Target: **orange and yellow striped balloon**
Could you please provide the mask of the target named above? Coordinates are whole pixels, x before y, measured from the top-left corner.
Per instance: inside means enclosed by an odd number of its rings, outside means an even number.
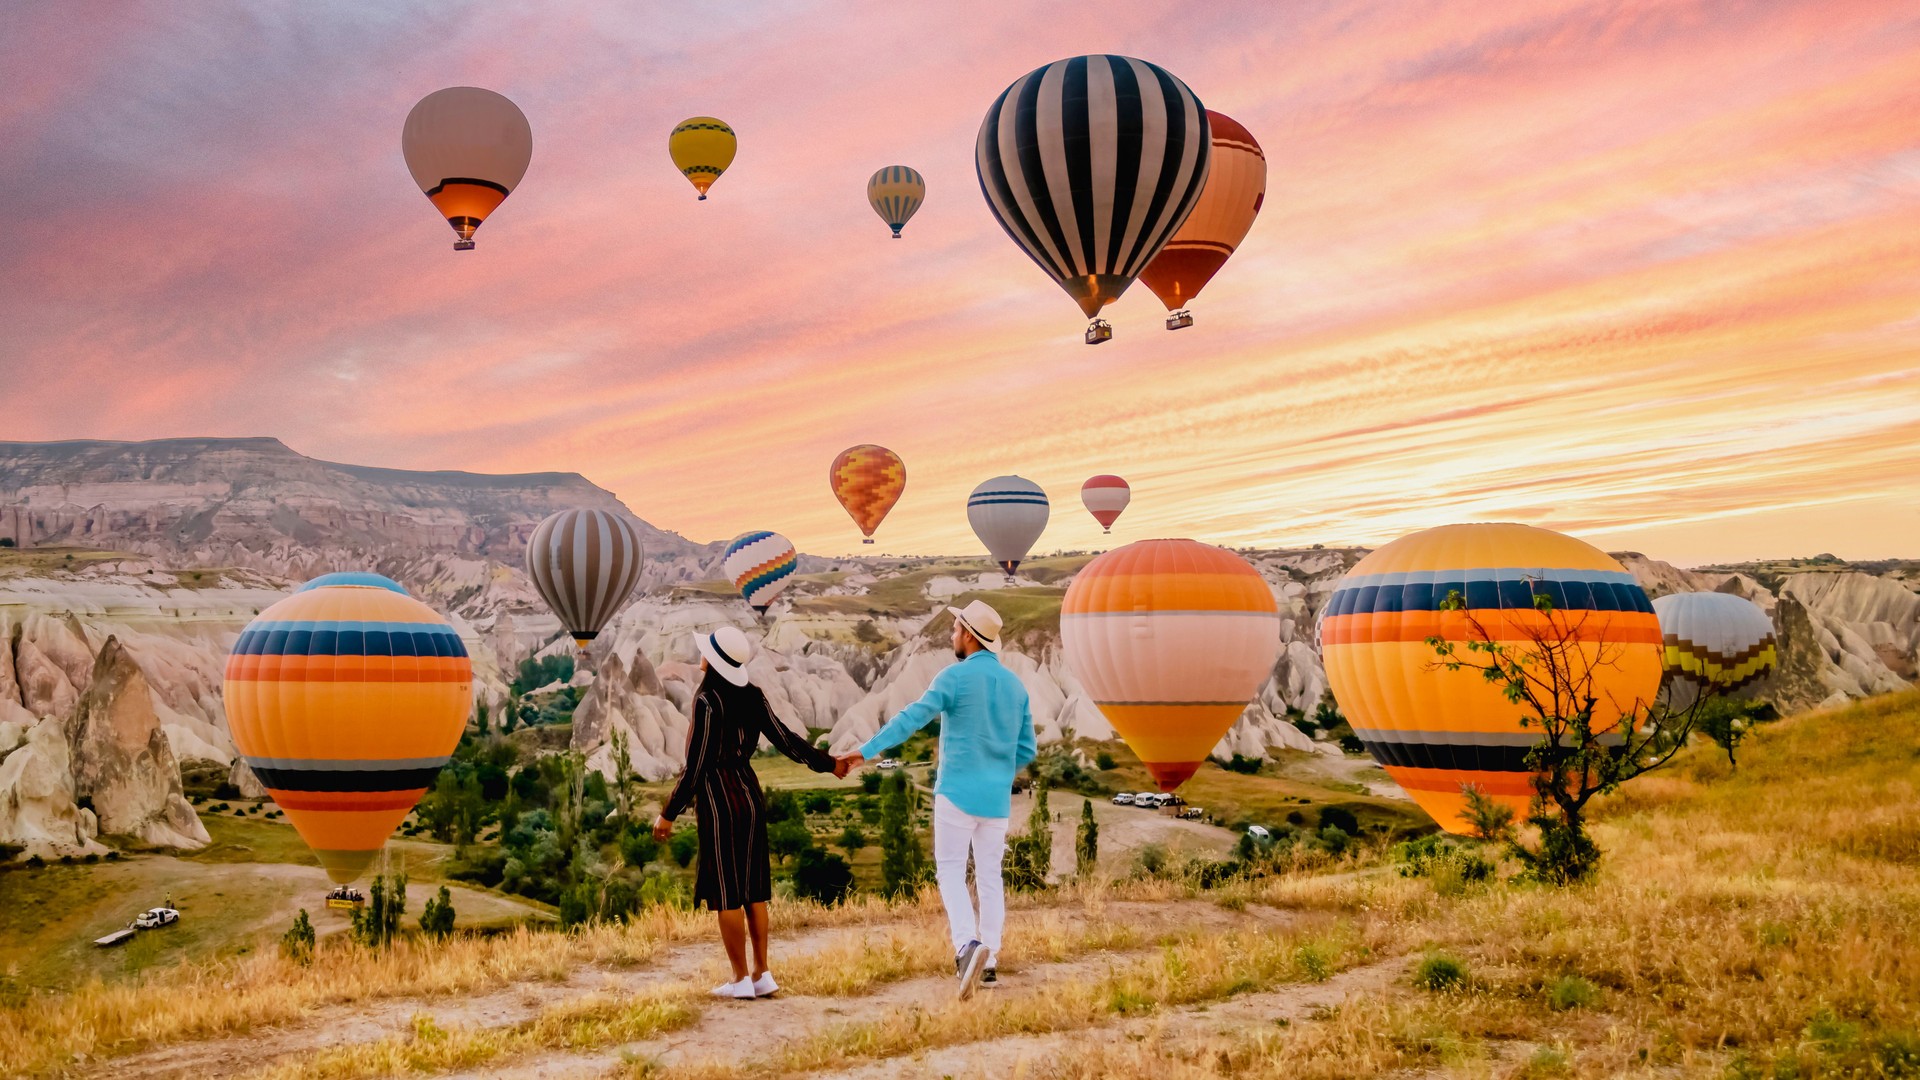
[[[1062,601],[1061,628],[1069,665],[1090,696],[1165,792],[1190,778],[1270,676],[1279,653],[1279,616],[1270,587],[1248,561],[1229,551],[1183,538],[1140,541],[1101,555],[1078,572]]]
[[[432,782],[456,746],[472,706],[472,665],[450,623],[386,577],[368,573],[338,573],[317,577],[252,620],[233,647],[225,671],[225,702],[234,745],[336,883],[357,879]]]
[[[1604,732],[1617,726],[1623,713],[1644,711],[1660,688],[1662,653],[1660,624],[1642,587],[1616,560],[1582,540],[1521,524],[1464,524],[1431,529],[1396,540],[1359,561],[1338,585],[1319,624],[1323,660],[1335,698],[1358,737],[1381,765],[1445,830],[1466,833],[1462,787],[1469,784],[1523,816],[1534,792],[1526,754],[1540,739],[1540,727],[1521,725],[1528,713],[1475,670],[1440,667],[1430,636],[1461,644],[1481,638],[1506,645],[1515,657],[1539,653],[1535,637],[1544,631],[1579,646],[1567,655],[1576,674],[1591,671],[1596,704],[1593,729]],[[1440,610],[1452,591],[1461,592],[1465,610]],[[1534,594],[1552,598],[1550,615],[1535,609]]]
[[[843,450],[832,463],[829,476],[830,486],[835,496],[866,537],[864,543],[873,544],[872,535],[903,494],[906,478],[904,463],[897,453],[879,445],[863,444]]]

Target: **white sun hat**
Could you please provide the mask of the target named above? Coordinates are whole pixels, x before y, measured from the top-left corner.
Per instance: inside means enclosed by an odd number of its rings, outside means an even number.
[[[753,656],[753,645],[742,631],[732,626],[723,626],[710,633],[696,638],[697,649],[711,667],[734,686],[746,686],[749,680],[746,666]]]
[[[959,623],[967,628],[985,649],[995,654],[999,653],[999,639],[1002,626],[1002,619],[995,609],[982,600],[974,600],[963,609],[951,607],[946,609]]]

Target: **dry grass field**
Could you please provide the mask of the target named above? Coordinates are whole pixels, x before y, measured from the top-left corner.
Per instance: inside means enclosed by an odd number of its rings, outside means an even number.
[[[1595,835],[1607,853],[1599,881],[1567,891],[1511,882],[1510,863],[1489,883],[1451,873],[1405,878],[1380,846],[1207,890],[1180,876],[1080,883],[1015,901],[998,989],[955,1003],[938,904],[776,905],[775,971],[787,989],[773,1001],[717,1002],[703,994],[721,975],[706,916],[658,909],[631,926],[406,942],[379,955],[331,940],[307,968],[270,953],[155,969],[134,980],[90,983],[66,994],[14,994],[0,1014],[0,1075],[350,1077],[403,1075],[689,1077],[1212,1077],[1920,1077],[1920,693],[1772,723],[1750,738],[1737,774],[1706,750],[1631,786],[1601,811]]]

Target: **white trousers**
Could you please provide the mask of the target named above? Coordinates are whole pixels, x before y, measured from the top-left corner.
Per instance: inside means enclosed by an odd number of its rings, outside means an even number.
[[[938,887],[948,918],[956,956],[970,940],[980,940],[991,959],[996,959],[1006,918],[1002,870],[1009,819],[1005,818],[981,818],[965,813],[943,795],[936,795],[933,810],[934,857]],[[973,856],[975,889],[978,895],[978,915],[967,885],[967,858],[970,850]]]

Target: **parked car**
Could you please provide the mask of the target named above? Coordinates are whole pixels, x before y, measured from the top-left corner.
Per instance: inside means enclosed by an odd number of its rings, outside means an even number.
[[[1114,795],[1111,800],[1113,805],[1122,806],[1128,806],[1133,805],[1134,799],[1134,794],[1122,792]]]
[[[140,913],[133,921],[133,928],[145,930],[169,925],[179,920],[179,912],[169,907],[159,907]]]
[[[1201,807],[1185,806],[1178,809],[1177,813],[1177,817],[1183,820],[1197,820],[1205,817],[1205,812]]]
[[[1253,836],[1254,838],[1263,840],[1271,837],[1269,830],[1262,826],[1258,825],[1250,825],[1247,830],[1248,835]]]
[[[888,770],[899,768],[902,763],[896,759],[887,758],[877,761],[876,765],[879,769]]]

